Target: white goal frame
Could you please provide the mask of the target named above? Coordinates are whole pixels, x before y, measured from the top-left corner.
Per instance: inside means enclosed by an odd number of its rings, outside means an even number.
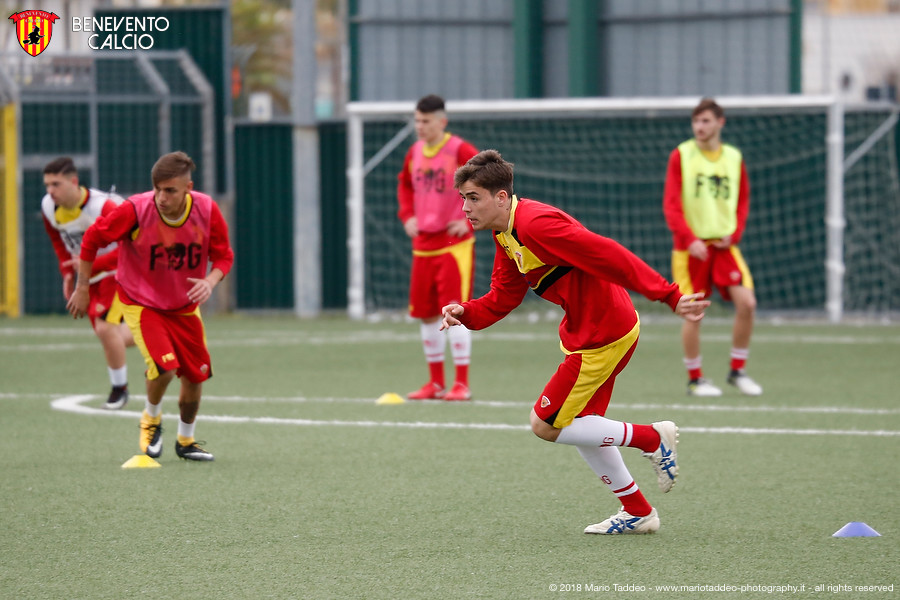
[[[853,104],[854,108],[862,107],[889,111],[889,118],[857,148],[845,157],[844,114],[849,105],[835,96],[807,95],[763,95],[759,96],[723,96],[715,98],[724,109],[824,109],[827,114],[826,149],[826,260],[826,303],[824,308],[830,322],[840,322],[843,316],[844,298],[844,232],[846,225],[844,210],[844,173],[897,124],[899,105],[884,103]],[[348,196],[347,210],[348,285],[347,290],[348,314],[353,320],[366,317],[365,294],[365,177],[388,154],[407,139],[412,130],[412,118],[415,108],[415,102],[352,102],[347,105]],[[638,111],[666,113],[679,112],[688,114],[698,102],[698,96],[681,97],[529,99],[471,101],[447,101],[447,112],[454,116],[476,114],[514,116],[568,113],[583,115]],[[367,160],[364,154],[364,122],[385,119],[410,121],[387,145]]]

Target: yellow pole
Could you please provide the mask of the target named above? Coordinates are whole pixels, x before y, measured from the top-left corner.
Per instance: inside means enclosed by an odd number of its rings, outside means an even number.
[[[20,278],[18,249],[19,245],[18,226],[18,187],[17,144],[16,105],[11,103],[2,107],[2,149],[4,158],[2,183],[4,206],[2,213],[2,236],[0,252],[0,271],[4,277],[0,284],[5,292],[0,295],[0,313],[4,313],[16,319],[19,315],[19,284]]]

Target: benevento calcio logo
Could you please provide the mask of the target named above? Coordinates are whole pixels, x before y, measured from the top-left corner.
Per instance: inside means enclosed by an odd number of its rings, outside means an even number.
[[[54,22],[60,17],[54,13],[41,10],[27,10],[13,14],[8,18],[15,23],[17,41],[22,49],[31,56],[37,56],[43,52],[49,44],[52,36]]]

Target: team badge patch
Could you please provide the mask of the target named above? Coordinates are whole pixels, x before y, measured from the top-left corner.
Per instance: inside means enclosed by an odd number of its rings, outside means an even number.
[[[36,57],[46,49],[50,42],[52,35],[54,22],[60,17],[54,13],[41,10],[27,10],[12,14],[9,18],[15,23],[17,41],[22,49],[31,56]]]
[[[519,251],[515,251],[514,256],[520,271],[524,271],[524,259],[523,254]]]
[[[550,399],[546,396],[542,396],[541,401],[541,408],[545,408],[549,406],[551,402]]]

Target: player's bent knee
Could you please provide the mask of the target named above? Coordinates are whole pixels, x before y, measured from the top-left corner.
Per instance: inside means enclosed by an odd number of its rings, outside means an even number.
[[[736,310],[740,311],[747,314],[751,314],[755,313],[756,308],[757,304],[755,296],[751,293],[743,298],[740,302],[736,304]]]
[[[753,289],[742,286],[736,286],[729,288],[731,297],[736,309],[742,310],[754,311],[757,304],[755,293]]]
[[[531,418],[531,424],[532,432],[538,437],[546,441],[553,442],[556,440],[559,435],[560,430],[550,425],[541,419],[532,411]]]
[[[168,385],[173,379],[176,373],[172,370],[165,370],[157,365],[158,376],[153,380],[159,384],[164,384]]]

